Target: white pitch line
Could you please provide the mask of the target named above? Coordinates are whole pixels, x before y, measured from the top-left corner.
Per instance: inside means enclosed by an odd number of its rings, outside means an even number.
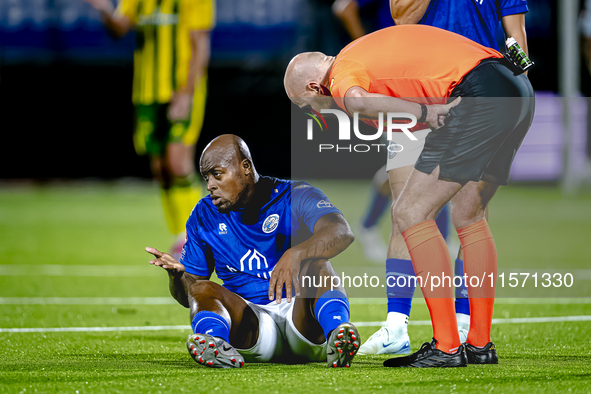
[[[113,327],[68,327],[46,328],[0,328],[0,333],[30,333],[41,332],[45,333],[52,332],[106,332],[129,331],[154,331],[177,330],[188,330],[192,328],[187,325],[176,325],[172,326],[147,326]],[[591,321],[591,315],[581,315],[579,316],[536,317],[530,318],[515,318],[493,319],[492,324],[512,324],[535,323],[568,322]],[[358,322],[353,324],[358,327],[378,327],[385,324],[385,321],[377,321],[375,322]],[[409,321],[408,325],[424,326],[431,325],[431,320],[422,320],[418,321]]]
[[[0,297],[0,305],[176,305],[177,302],[171,297]],[[571,304],[591,304],[591,298],[497,298],[494,304],[523,305],[554,304],[562,305]],[[386,298],[349,298],[350,305],[382,305],[387,303]],[[412,304],[423,304],[426,302],[421,298],[414,298]]]
[[[118,327],[68,327],[46,328],[20,328],[4,329],[0,328],[0,332],[15,333],[58,332],[106,332],[129,331],[153,331],[176,330],[190,330],[192,326],[186,325],[177,325],[173,326],[140,326]]]
[[[130,265],[70,265],[48,264],[30,265],[12,264],[0,264],[0,276],[29,276],[32,272],[36,276],[56,276],[65,277],[69,276],[90,277],[140,276],[153,276],[160,275],[160,270],[153,267],[149,267],[146,260],[146,264]],[[591,280],[591,269],[550,270],[549,269],[541,270],[514,268],[501,268],[499,272],[514,273],[529,273],[532,275],[536,273],[540,274],[545,273],[571,273],[575,281],[584,280]]]
[[[161,275],[161,270],[157,270],[147,264],[141,265],[50,265],[26,265],[0,264],[0,276],[51,276],[66,277],[70,276],[81,277],[107,277],[154,276]]]
[[[0,305],[173,305],[178,303],[171,297],[0,297]]]
[[[495,305],[499,304],[518,305],[556,304],[558,305],[575,304],[591,304],[591,298],[586,298],[580,297],[582,298],[495,298]],[[349,303],[352,305],[378,305],[387,304],[387,299],[385,298],[349,298]],[[412,304],[425,304],[424,298],[417,297],[412,299]]]
[[[591,315],[581,315],[579,316],[569,316],[547,317],[516,318],[507,318],[493,319],[491,324],[509,324],[532,323],[566,322],[587,321],[591,321]],[[367,322],[353,323],[359,327],[378,327],[386,324],[385,320],[381,322],[378,321],[374,322]],[[431,325],[431,320],[423,320],[415,321],[409,320],[408,325],[414,325],[418,326]]]

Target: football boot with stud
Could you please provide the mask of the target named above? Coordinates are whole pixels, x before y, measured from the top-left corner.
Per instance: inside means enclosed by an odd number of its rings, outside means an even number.
[[[327,363],[329,367],[337,368],[338,367],[344,367],[349,368],[352,360],[354,358],[360,347],[360,336],[358,330],[353,324],[347,322],[341,324],[331,332],[327,340]]]
[[[238,353],[236,349],[229,344],[223,339],[206,334],[190,334],[187,340],[187,348],[192,358],[199,364],[213,368],[241,368],[244,364],[244,358]]]

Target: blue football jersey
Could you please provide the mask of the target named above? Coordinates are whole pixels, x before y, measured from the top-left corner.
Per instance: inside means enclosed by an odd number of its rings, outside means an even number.
[[[499,50],[496,38],[496,32],[501,18],[505,16],[524,13],[528,12],[527,0],[431,0],[426,12],[418,23],[441,28],[464,36],[485,46]]]
[[[268,291],[271,274],[276,264],[282,256],[292,245],[296,245],[311,237],[317,220],[328,213],[341,213],[320,190],[304,182],[295,182],[266,177],[260,177],[250,204],[249,212],[242,209],[221,214],[213,204],[210,196],[201,199],[193,210],[187,222],[187,241],[184,246],[180,262],[185,266],[186,272],[200,276],[209,276],[214,270],[227,289],[256,304],[269,304]],[[252,208],[253,204],[261,207],[258,211]]]

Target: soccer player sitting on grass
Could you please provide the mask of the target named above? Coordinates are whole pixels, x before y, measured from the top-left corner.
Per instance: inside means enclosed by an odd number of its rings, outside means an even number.
[[[468,363],[487,364],[498,362],[495,346],[490,338],[497,270],[496,247],[485,216],[486,207],[500,185],[506,185],[513,159],[532,122],[534,110],[534,93],[528,78],[498,52],[454,33],[428,26],[404,25],[387,28],[360,38],[343,49],[336,58],[318,52],[301,54],[295,57],[287,68],[285,78],[286,90],[292,102],[301,107],[309,106],[318,111],[331,106],[333,101],[344,110],[372,120],[378,118],[380,113],[405,112],[414,115],[419,123],[426,122],[433,130],[424,138],[424,146],[394,208],[394,218],[410,254],[414,270],[409,276],[417,275],[429,309],[433,326],[433,340],[412,355],[386,361],[385,367],[460,367]],[[434,219],[443,206],[451,200],[451,214],[464,254],[470,309],[470,326],[465,345],[460,340],[454,305],[453,272],[449,251]],[[412,146],[410,138],[403,146]]]
[[[359,332],[349,321],[349,303],[343,287],[331,287],[333,277],[338,277],[328,260],[345,250],[354,240],[349,224],[321,191],[303,182],[295,182],[262,176],[257,173],[248,148],[243,140],[233,135],[223,135],[213,140],[203,151],[200,161],[200,171],[206,181],[210,195],[200,200],[187,221],[187,239],[179,263],[171,255],[151,248],[145,250],[157,257],[149,262],[168,270],[171,295],[182,305],[190,309],[193,332],[186,341],[189,353],[200,364],[211,367],[225,368],[240,367],[246,362],[286,362],[327,361],[330,367],[349,367],[360,345]],[[223,282],[223,286],[209,280],[214,270]],[[325,286],[309,287],[319,282]]]

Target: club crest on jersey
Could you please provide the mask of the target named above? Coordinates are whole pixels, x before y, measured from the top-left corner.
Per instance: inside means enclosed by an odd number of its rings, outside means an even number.
[[[333,207],[332,203],[330,201],[326,200],[320,200],[317,204],[317,208],[329,208]]]
[[[278,214],[272,214],[267,217],[264,222],[262,226],[262,228],[263,232],[267,233],[271,233],[276,230],[278,226],[279,218],[280,218]]]
[[[219,223],[219,235],[222,235],[227,234],[227,225],[224,223]]]

